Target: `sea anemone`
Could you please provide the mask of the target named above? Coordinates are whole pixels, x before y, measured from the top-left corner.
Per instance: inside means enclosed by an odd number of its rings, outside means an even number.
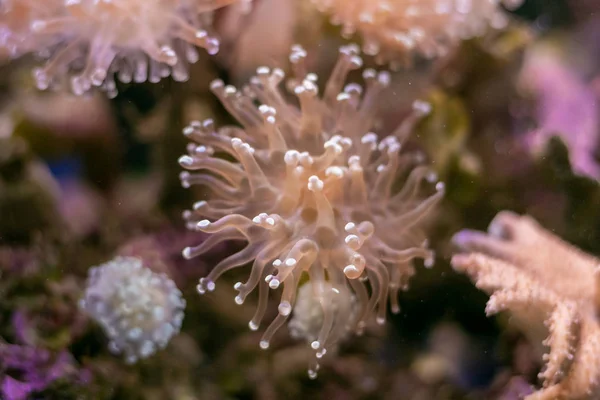
[[[183,311],[186,304],[181,292],[165,274],[158,274],[145,267],[140,259],[131,257],[118,257],[113,260],[90,270],[87,286],[84,297],[80,303],[80,307],[100,324],[110,339],[109,350],[115,354],[124,353],[126,363],[133,363],[140,359],[146,358],[167,345],[171,338],[179,332],[184,315]]]
[[[259,345],[266,350],[275,331],[281,327],[293,312],[297,289],[304,272],[308,274],[313,294],[321,304],[323,315],[320,331],[310,345],[319,358],[343,330],[334,325],[348,322],[335,317],[337,307],[331,306],[334,295],[349,294],[356,298],[356,318],[351,329],[361,330],[377,307],[377,321],[384,324],[388,298],[395,313],[399,311],[397,296],[414,272],[412,259],[423,258],[428,266],[434,261],[419,223],[443,197],[443,185],[427,166],[415,166],[423,157],[413,152],[400,152],[412,127],[430,109],[426,103],[416,102],[413,112],[392,134],[381,139],[370,130],[375,121],[377,97],[389,84],[390,73],[365,69],[366,90],[354,82],[343,87],[348,73],[362,66],[358,46],[341,47],[339,59],[326,85],[322,99],[318,97],[317,76],[306,71],[304,48],[294,45],[290,58],[295,76],[287,82],[287,87],[299,99],[299,107],[285,100],[285,94],[279,87],[285,78],[281,69],[261,68],[241,92],[217,79],[210,87],[227,109],[244,127],[227,126],[216,131],[212,121],[194,122],[183,133],[193,141],[179,161],[186,170],[181,175],[183,186],[204,185],[212,192],[212,198],[197,203],[183,215],[191,229],[213,234],[199,246],[186,248],[183,253],[186,258],[197,257],[225,240],[243,240],[249,243],[244,249],[222,260],[197,286],[201,294],[215,290],[215,280],[225,272],[253,261],[248,281],[234,285],[239,294],[234,300],[240,305],[258,285],[259,297],[257,311],[248,326],[256,331],[266,311],[269,291],[283,287],[278,315],[265,331]],[[422,195],[421,185],[425,181],[435,185],[435,190],[429,190],[430,195]],[[315,377],[316,367],[308,372]]]
[[[40,2],[29,0],[10,0],[0,8],[0,30],[4,33],[0,48],[13,57],[28,52],[35,52],[50,58],[46,66],[33,70],[38,88],[44,89],[68,76],[74,93],[81,94],[98,85],[114,96],[116,92],[114,73],[123,82],[159,81],[162,77],[171,76],[176,80],[183,81],[188,78],[188,64],[196,62],[199,56],[195,46],[205,48],[210,55],[218,52],[219,42],[207,30],[210,23],[211,11],[238,0],[55,0]]]
[[[416,53],[429,58],[441,56],[454,44],[461,40],[479,36],[489,27],[500,29],[506,26],[508,19],[502,8],[502,4],[512,9],[521,4],[523,0],[311,0],[317,9],[330,15],[333,24],[342,26],[342,34],[348,38],[357,32],[363,37],[363,52],[373,55],[381,62],[391,61],[393,66],[401,62],[410,61],[410,56]]]
[[[60,11],[62,1],[58,0],[49,0],[42,2],[38,2],[34,0],[3,0],[0,4],[0,61],[10,58],[16,58],[28,52],[35,51],[46,46],[53,44],[48,37],[37,37],[31,34],[31,24],[38,19],[50,18]]]

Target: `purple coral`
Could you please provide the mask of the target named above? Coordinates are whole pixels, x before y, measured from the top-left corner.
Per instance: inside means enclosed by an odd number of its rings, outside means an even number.
[[[552,136],[559,135],[565,142],[569,149],[570,157],[573,169],[576,173],[600,180],[600,167],[594,156],[598,143],[598,128],[600,121],[598,114],[598,103],[596,95],[592,87],[581,78],[564,63],[558,55],[554,55],[549,49],[542,48],[531,52],[526,61],[521,77],[525,89],[532,91],[537,98],[537,118],[538,128],[527,135],[525,141],[527,146],[535,152],[543,148]]]
[[[71,355],[66,350],[54,355],[48,350],[39,348],[0,343],[0,391],[2,399],[11,400],[27,400],[34,393],[42,391],[58,379],[71,378],[77,380],[85,380],[85,374],[81,374],[77,369]]]

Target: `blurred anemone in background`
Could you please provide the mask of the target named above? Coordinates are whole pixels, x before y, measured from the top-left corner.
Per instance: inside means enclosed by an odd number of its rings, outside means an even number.
[[[273,335],[290,317],[296,303],[297,289],[304,273],[308,273],[313,294],[321,305],[323,316],[320,330],[310,345],[320,358],[343,331],[334,325],[349,323],[336,317],[335,296],[356,297],[357,316],[352,329],[360,331],[375,313],[379,323],[384,324],[389,299],[393,311],[398,312],[398,292],[414,273],[413,260],[420,257],[429,266],[433,264],[433,256],[420,223],[443,197],[444,186],[429,168],[420,164],[422,154],[401,151],[416,122],[430,111],[428,103],[416,102],[412,114],[392,133],[382,138],[370,130],[375,125],[378,95],[389,85],[390,73],[366,69],[363,74],[367,89],[356,83],[345,84],[348,74],[362,66],[358,46],[341,47],[338,61],[320,98],[316,74],[307,72],[305,49],[295,45],[290,56],[294,76],[287,81],[287,87],[298,99],[300,107],[288,102],[279,86],[284,80],[283,70],[260,67],[248,86],[239,91],[219,80],[212,82],[212,90],[244,128],[229,126],[216,130],[211,120],[193,123],[183,132],[192,142],[178,162],[188,170],[181,174],[183,186],[204,185],[213,193],[209,201],[201,201],[183,215],[191,229],[213,234],[199,246],[185,248],[185,258],[199,257],[219,243],[229,240],[244,240],[249,243],[244,249],[224,259],[197,285],[200,294],[213,291],[218,277],[229,270],[253,261],[250,278],[244,283],[238,281],[236,303],[241,304],[258,285],[259,291],[258,309],[248,325],[256,331],[266,311],[269,291],[283,287],[278,315],[265,331],[259,345],[266,350]],[[314,364],[309,371],[311,377],[317,376]],[[423,181],[436,188],[423,189]]]
[[[49,37],[37,37],[32,34],[32,23],[41,18],[50,18],[60,12],[63,1],[59,0],[51,0],[40,2],[33,0],[4,0],[0,5],[0,61],[4,61],[8,59],[19,57],[26,53],[39,50],[44,47],[53,45],[54,41]]]
[[[0,4],[0,56],[14,58],[32,52],[49,59],[45,66],[35,69],[34,74],[38,88],[46,89],[68,77],[74,94],[82,94],[94,86],[101,87],[110,95],[116,95],[115,73],[122,82],[157,82],[164,77],[171,76],[177,81],[188,80],[188,65],[196,62],[199,57],[197,47],[204,48],[210,54],[215,54],[219,48],[219,41],[209,32],[212,11],[238,0],[155,0],[151,1],[133,0],[77,0],[73,1],[53,0],[41,2],[26,0],[9,0]]]
[[[455,0],[311,0],[318,9],[331,15],[332,24],[342,26],[342,36],[349,37],[358,32],[363,40],[363,50],[366,54],[373,55],[380,62],[391,62],[392,67],[408,62],[415,53],[431,59],[443,55],[454,45],[461,40],[479,36],[485,33],[488,28],[500,29],[505,28],[509,20],[502,7],[517,8],[523,0],[469,0],[465,1]]]

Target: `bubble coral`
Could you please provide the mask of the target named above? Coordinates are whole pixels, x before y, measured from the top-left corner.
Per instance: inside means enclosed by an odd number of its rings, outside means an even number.
[[[342,26],[342,35],[349,37],[359,32],[363,39],[363,49],[367,54],[375,55],[380,62],[392,61],[394,66],[401,62],[409,61],[412,54],[417,53],[429,58],[443,55],[452,45],[461,40],[479,36],[489,27],[502,28],[507,24],[508,20],[502,9],[502,5],[514,8],[521,4],[523,0],[311,0],[317,9],[330,15],[333,24]]]
[[[170,75],[176,80],[182,81],[188,79],[188,64],[196,62],[199,56],[195,46],[205,48],[210,55],[218,52],[219,42],[206,30],[210,22],[210,11],[238,0],[55,0],[40,2],[29,0],[10,0],[0,8],[0,29],[5,33],[0,45],[10,56],[18,56],[26,52],[34,52],[51,57],[46,65],[33,71],[39,89],[46,89],[55,82],[73,73],[70,84],[74,93],[80,94],[95,86],[103,87],[109,94],[116,94],[116,89],[113,75],[118,72],[118,78],[124,82],[156,81]]]
[[[282,70],[262,67],[241,92],[217,79],[211,84],[212,90],[231,114],[242,124],[243,128],[229,126],[216,130],[211,120],[192,123],[183,133],[193,141],[179,161],[185,169],[199,173],[182,172],[181,177],[184,186],[205,185],[214,195],[212,199],[196,203],[193,210],[183,213],[189,227],[212,235],[199,246],[186,248],[183,253],[186,258],[199,256],[223,241],[234,239],[247,241],[248,245],[242,250],[221,261],[197,286],[200,294],[215,290],[215,280],[225,272],[254,260],[248,281],[235,284],[238,294],[235,300],[240,305],[258,285],[259,295],[257,311],[249,323],[250,329],[257,330],[266,310],[270,290],[283,286],[278,315],[265,331],[260,343],[261,348],[268,348],[270,339],[289,317],[294,307],[297,289],[304,272],[308,273],[314,294],[320,301],[323,311],[323,322],[317,337],[310,345],[321,356],[337,332],[335,313],[331,297],[338,293],[352,293],[357,302],[356,328],[361,329],[377,307],[377,321],[384,324],[388,297],[395,312],[399,310],[397,294],[414,272],[411,260],[422,257],[430,265],[433,257],[419,223],[434,207],[443,196],[443,185],[439,182],[430,196],[420,195],[423,181],[436,182],[436,175],[426,166],[411,167],[423,157],[412,152],[401,154],[401,149],[418,118],[429,111],[428,104],[417,102],[411,115],[390,135],[382,139],[369,130],[375,123],[377,97],[389,83],[390,73],[365,69],[366,90],[354,82],[343,87],[348,74],[362,65],[358,46],[341,47],[339,59],[327,83],[322,97],[318,97],[317,76],[306,71],[306,51],[294,45],[290,58],[295,76],[287,82],[289,90],[298,97],[299,107],[285,100],[285,94],[279,87],[285,78]],[[404,186],[398,189],[398,185],[404,177]]]
[[[317,340],[323,323],[323,311],[322,304],[326,304],[326,307],[331,308],[335,319],[332,325],[332,331],[329,336],[328,341],[333,344],[337,341],[333,339],[343,339],[352,329],[356,319],[356,298],[349,290],[344,293],[332,288],[331,293],[320,293],[314,290],[311,283],[307,282],[298,289],[296,300],[292,316],[288,325],[290,334],[293,338],[306,340],[310,343]],[[328,298],[322,300],[321,296],[329,294]]]
[[[179,332],[184,315],[183,311],[186,304],[181,292],[165,274],[158,274],[145,267],[140,259],[129,257],[118,257],[113,260],[90,270],[85,294],[79,306],[100,324],[110,339],[109,350],[116,354],[124,353],[126,363],[133,363],[140,359],[146,358],[167,345],[171,338]]]

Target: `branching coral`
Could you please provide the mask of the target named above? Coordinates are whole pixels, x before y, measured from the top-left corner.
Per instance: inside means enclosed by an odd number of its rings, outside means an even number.
[[[205,48],[211,55],[218,51],[219,42],[206,29],[210,19],[210,11],[238,0],[55,0],[40,2],[29,0],[10,0],[0,6],[0,31],[4,33],[0,43],[0,49],[12,56],[18,56],[29,51],[52,56],[45,66],[34,71],[37,85],[40,89],[45,89],[58,80],[71,75],[71,85],[74,92],[80,94],[95,86],[100,86],[113,95],[116,89],[112,75],[118,72],[119,80],[142,82],[148,80],[154,82],[170,75],[176,80],[186,80],[188,76],[188,64],[198,60],[197,46]]]
[[[124,353],[126,362],[133,363],[148,356],[165,347],[173,336],[178,333],[184,316],[183,311],[186,304],[181,293],[172,280],[162,273],[158,274],[145,267],[140,259],[129,257],[118,257],[110,262],[91,269],[85,294],[80,304],[81,308],[99,323],[110,338],[109,349],[116,354]]]
[[[600,397],[600,366],[595,355],[600,351],[600,325],[596,317],[597,271],[599,260],[585,254],[546,231],[530,217],[523,217],[507,212],[501,212],[491,223],[488,234],[472,231],[463,231],[455,236],[455,242],[464,249],[475,253],[455,255],[452,262],[455,269],[467,273],[476,283],[478,288],[492,294],[486,309],[489,315],[508,309],[531,330],[541,318],[550,332],[544,343],[550,350],[544,357],[546,365],[540,376],[544,387],[526,398],[529,400],[587,399]]]
[[[427,57],[434,57],[444,54],[450,46],[461,40],[481,35],[488,27],[501,28],[505,26],[508,20],[502,9],[502,4],[512,7],[518,6],[522,0],[343,0],[311,0],[318,9],[331,15],[333,24],[342,26],[343,36],[350,36],[358,31],[363,38],[363,48],[366,53],[377,56],[380,61],[407,62],[412,54],[418,53]]]
[[[266,310],[269,290],[284,286],[278,315],[265,331],[260,346],[266,349],[274,332],[284,324],[294,309],[297,287],[304,272],[308,273],[315,298],[319,299],[323,312],[323,321],[317,336],[310,344],[319,358],[346,330],[346,322],[335,317],[334,296],[350,294],[357,298],[357,316],[355,326],[360,330],[377,307],[377,322],[384,324],[388,298],[395,313],[399,310],[397,294],[413,273],[412,259],[423,258],[430,266],[434,257],[418,224],[434,207],[443,196],[443,184],[437,183],[434,193],[423,199],[421,188],[423,180],[434,184],[437,176],[423,165],[410,170],[422,158],[413,153],[400,153],[415,122],[430,109],[427,104],[416,102],[412,115],[392,134],[382,139],[369,130],[374,125],[377,95],[389,84],[390,74],[369,69],[364,71],[366,90],[354,82],[343,87],[348,73],[363,65],[356,45],[341,48],[340,56],[322,97],[318,97],[317,76],[306,71],[304,49],[295,46],[290,57],[295,76],[286,83],[288,88],[298,99],[300,108],[285,100],[285,94],[279,87],[284,80],[284,72],[278,69],[259,68],[247,87],[240,92],[218,80],[212,83],[212,89],[230,113],[242,124],[243,128],[230,126],[216,130],[211,120],[191,124],[183,133],[194,141],[188,146],[189,153],[178,160],[183,167],[200,173],[182,172],[183,186],[206,185],[213,194],[212,200],[195,203],[194,210],[183,214],[190,228],[213,234],[201,246],[184,249],[184,257],[191,258],[201,255],[218,243],[228,240],[244,240],[249,243],[244,249],[220,262],[197,286],[200,293],[214,291],[216,279],[225,272],[253,261],[249,280],[234,285],[239,294],[235,299],[240,305],[258,285],[259,291],[258,309],[249,324],[251,329],[257,330]],[[314,366],[309,372],[313,377],[317,371]],[[404,177],[404,187],[397,188]]]

